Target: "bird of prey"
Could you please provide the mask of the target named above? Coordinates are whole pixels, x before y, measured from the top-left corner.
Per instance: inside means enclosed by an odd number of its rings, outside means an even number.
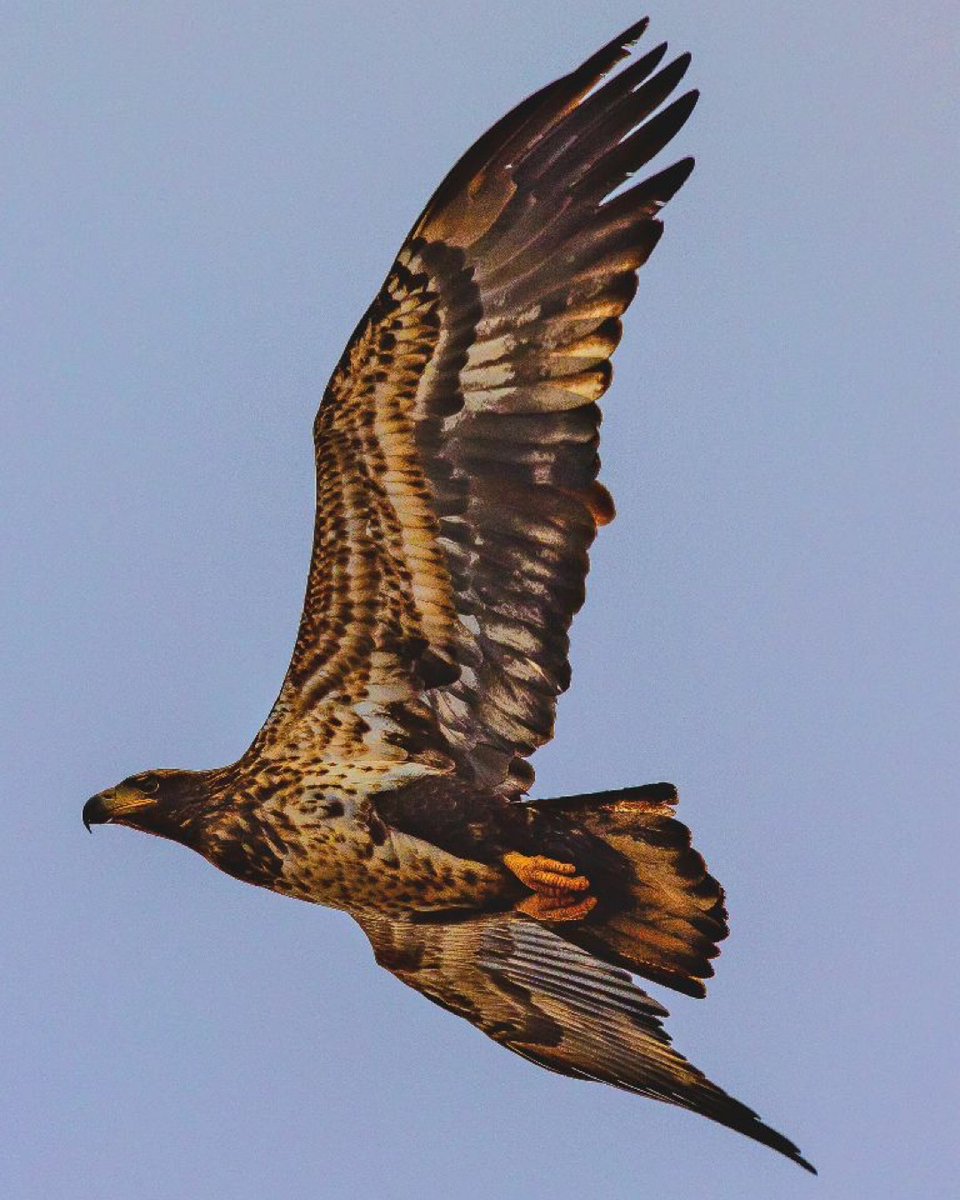
[[[87,801],[84,822],[120,824],[182,842],[234,877],[294,897],[347,910],[369,938],[379,965],[516,1053],[555,1072],[606,1083],[693,1110],[775,1149],[812,1171],[795,1145],[710,1081],[672,1048],[661,1021],[667,1012],[632,981],[631,973],[698,997],[727,928],[722,892],[674,814],[677,791],[664,783],[555,799],[525,800],[533,778],[527,757],[552,736],[557,696],[569,686],[568,628],[582,602],[590,543],[615,510],[598,477],[599,408],[638,275],[663,231],[658,214],[692,172],[689,158],[623,186],[671,141],[695,107],[696,91],[670,100],[689,64],[688,54],[663,65],[664,44],[622,63],[647,26],[643,20],[500,119],[453,167],[412,228],[374,301],[357,326],[326,388],[314,423],[317,487],[314,545],[299,633],[282,690],[263,728],[238,762],[212,771],[158,770],[133,776]]]

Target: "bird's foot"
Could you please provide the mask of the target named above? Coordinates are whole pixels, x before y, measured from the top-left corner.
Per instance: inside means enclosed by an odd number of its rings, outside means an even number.
[[[590,890],[589,878],[577,874],[575,865],[543,856],[528,856],[515,852],[508,852],[503,859],[504,865],[527,887],[534,893],[516,905],[518,911],[541,921],[556,922],[581,920],[598,904],[596,897],[584,894]]]

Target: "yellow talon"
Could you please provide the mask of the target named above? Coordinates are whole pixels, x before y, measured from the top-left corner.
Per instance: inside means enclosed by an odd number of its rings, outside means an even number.
[[[551,859],[545,856],[528,856],[515,852],[508,852],[503,859],[504,864],[533,894],[517,904],[517,910],[542,921],[569,921],[578,920],[587,915],[597,905],[596,897],[583,895],[590,887],[589,878],[577,874],[575,864]]]
[[[516,905],[516,910],[541,921],[550,922],[564,922],[580,920],[591,912],[597,903],[596,897],[589,896],[576,902],[572,896],[568,902],[558,903],[556,899],[537,894],[528,897]]]

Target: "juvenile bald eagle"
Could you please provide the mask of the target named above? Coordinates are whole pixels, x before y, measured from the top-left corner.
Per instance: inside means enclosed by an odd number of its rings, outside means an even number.
[[[569,686],[568,627],[583,600],[589,545],[614,508],[598,478],[599,407],[638,274],[662,234],[658,212],[691,174],[689,158],[616,191],[670,142],[695,107],[696,91],[666,103],[688,68],[688,54],[662,66],[662,44],[602,81],[644,31],[644,20],[513,110],[466,152],[427,204],[332,374],[314,423],[318,496],[313,553],[299,634],[280,697],[249,750],[234,764],[210,771],[159,770],[131,777],[86,802],[84,821],[125,825],[182,842],[240,880],[348,911],[366,932],[381,966],[513,1051],[553,1071],[607,1083],[702,1113],[810,1167],[795,1146],[674,1052],[660,1022],[667,1012],[632,982],[629,972],[697,997],[727,929],[722,893],[674,815],[676,791],[666,784],[529,802],[530,754],[552,736],[557,696]]]

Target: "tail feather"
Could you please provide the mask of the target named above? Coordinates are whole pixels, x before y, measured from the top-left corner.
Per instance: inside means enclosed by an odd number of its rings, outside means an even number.
[[[672,784],[660,783],[619,790],[531,802],[538,810],[584,830],[617,856],[614,868],[605,854],[593,854],[578,841],[578,866],[591,880],[600,903],[588,919],[562,930],[562,936],[608,962],[698,998],[706,993],[702,980],[713,975],[712,961],[728,931],[722,886],[708,873],[702,855],[692,848],[689,829],[673,816],[678,797]]]

